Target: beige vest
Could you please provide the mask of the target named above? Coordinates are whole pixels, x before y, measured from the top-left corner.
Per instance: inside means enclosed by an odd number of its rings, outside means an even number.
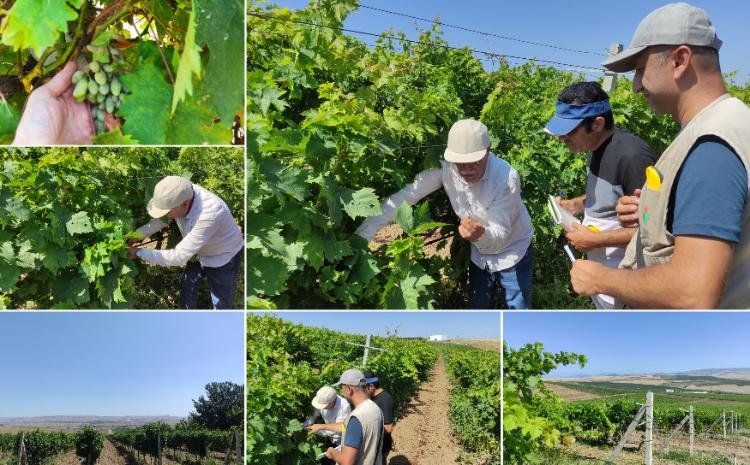
[[[650,189],[647,183],[643,188],[639,203],[639,228],[629,244],[620,268],[636,269],[669,262],[674,252],[674,237],[666,228],[668,202],[676,175],[693,145],[702,136],[715,135],[731,146],[741,159],[750,176],[750,109],[738,99],[725,94],[700,111],[682,130],[662,155],[655,166],[661,176],[661,185],[658,190]],[[735,247],[732,263],[728,271],[722,297],[719,303],[720,308],[750,308],[750,202],[746,203],[744,212],[740,244]]]
[[[363,439],[362,446],[358,451],[355,465],[379,465],[382,461],[381,455],[383,435],[383,417],[380,408],[372,400],[367,399],[354,409],[344,422],[346,427],[352,417],[357,417],[363,429]],[[342,436],[341,445],[345,444],[346,438],[346,428]]]

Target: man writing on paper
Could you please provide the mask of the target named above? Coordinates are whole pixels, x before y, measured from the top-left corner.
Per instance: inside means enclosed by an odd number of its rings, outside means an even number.
[[[628,49],[604,62],[604,66],[616,72],[634,70],[633,91],[642,93],[654,112],[669,114],[680,124],[681,130],[650,172],[635,210],[632,197],[617,207],[621,222],[637,221],[638,230],[628,246],[626,255],[618,270],[604,268],[594,262],[578,260],[571,269],[572,286],[580,294],[606,293],[614,296],[625,305],[636,308],[747,308],[750,304],[750,214],[748,210],[748,167],[750,163],[750,109],[739,100],[729,95],[722,79],[718,51],[722,43],[705,11],[684,3],[675,3],[656,9],[640,22]]]
[[[380,228],[392,220],[398,207],[404,202],[412,205],[443,186],[460,223],[458,229],[460,236],[471,243],[471,255],[469,275],[470,287],[469,306],[474,309],[493,309],[494,284],[501,286],[505,296],[505,305],[510,309],[532,308],[532,273],[531,242],[533,231],[529,215],[520,195],[520,180],[517,172],[505,161],[491,153],[487,127],[477,120],[465,119],[455,122],[449,132],[447,145],[441,167],[420,173],[412,184],[389,197],[382,205],[383,214],[367,218],[357,230],[357,234],[369,241]]]
[[[583,224],[572,224],[565,234],[570,243],[581,252],[586,252],[587,258],[609,267],[617,267],[625,254],[625,248],[636,229],[620,227],[615,210],[619,197],[632,194],[643,186],[645,179],[645,169],[656,161],[656,154],[643,140],[621,128],[615,126],[608,96],[597,82],[580,82],[571,85],[562,90],[558,97],[556,112],[544,129],[565,143],[573,153],[588,153],[587,164],[587,187],[584,195],[568,200],[558,199],[561,207],[574,214],[584,213]],[[613,308],[615,298],[602,294],[591,296],[597,308]]]

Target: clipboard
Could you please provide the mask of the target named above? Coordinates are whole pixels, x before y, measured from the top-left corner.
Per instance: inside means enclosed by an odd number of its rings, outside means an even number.
[[[570,231],[573,227],[572,224],[581,224],[581,221],[565,209],[561,207],[559,203],[558,203],[553,195],[548,195],[547,207],[555,224],[562,226],[566,231]]]

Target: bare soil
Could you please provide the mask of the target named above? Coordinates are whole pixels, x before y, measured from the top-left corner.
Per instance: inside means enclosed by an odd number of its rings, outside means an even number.
[[[698,454],[705,454],[723,457],[731,461],[736,454],[737,464],[750,464],[750,437],[742,435],[735,435],[725,440],[719,437],[705,438],[696,437],[694,445],[694,452]],[[564,453],[594,464],[604,464],[616,446],[595,447],[584,444],[577,443],[567,447],[558,446]],[[643,432],[638,430],[627,443],[616,461],[617,465],[642,465],[644,460],[644,450],[641,444]],[[684,464],[684,461],[664,458],[659,453],[663,441],[667,436],[668,432],[657,432],[654,437],[653,460],[654,465],[675,465]],[[669,451],[687,452],[689,448],[689,439],[687,434],[680,433],[670,442]]]
[[[448,417],[449,409],[448,403],[450,388],[450,384],[442,357],[437,362],[431,373],[430,380],[422,385],[418,392],[404,408],[402,414],[402,418],[395,423],[393,432],[394,448],[389,455],[388,465],[453,465],[457,463],[461,449],[453,435]]]
[[[549,389],[554,393],[566,401],[574,401],[592,399],[599,397],[598,395],[591,393],[576,390],[572,389],[559,385],[549,382],[545,381],[545,386]]]
[[[133,465],[124,454],[120,453],[110,441],[105,438],[102,451],[95,465]],[[54,462],[54,465],[85,465],[85,462],[75,454],[75,450],[71,450],[57,458]]]
[[[501,344],[500,340],[484,339],[452,339],[450,343],[459,345],[463,345],[472,347],[483,350],[488,350],[495,351],[499,352],[501,348]]]
[[[434,230],[430,235],[423,240],[429,244],[424,247],[423,251],[426,257],[439,256],[437,257],[446,258],[450,255],[450,251],[453,237],[449,237],[444,241],[438,241],[431,243],[441,237],[439,230]],[[385,226],[376,233],[368,247],[373,251],[380,249],[399,237],[403,233],[403,229],[399,225],[394,223]]]

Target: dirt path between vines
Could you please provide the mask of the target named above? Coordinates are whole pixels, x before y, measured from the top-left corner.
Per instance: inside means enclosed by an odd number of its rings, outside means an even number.
[[[113,444],[109,440],[105,439],[101,453],[95,465],[129,465],[128,458],[122,454],[120,454]],[[64,454],[54,461],[54,465],[81,465],[86,463],[82,459],[75,454],[75,450],[72,450]]]
[[[456,463],[461,449],[453,435],[448,417],[450,384],[444,362],[441,356],[437,361],[431,373],[430,380],[423,384],[418,392],[404,408],[393,430],[394,448],[389,455],[388,465],[452,465]]]

